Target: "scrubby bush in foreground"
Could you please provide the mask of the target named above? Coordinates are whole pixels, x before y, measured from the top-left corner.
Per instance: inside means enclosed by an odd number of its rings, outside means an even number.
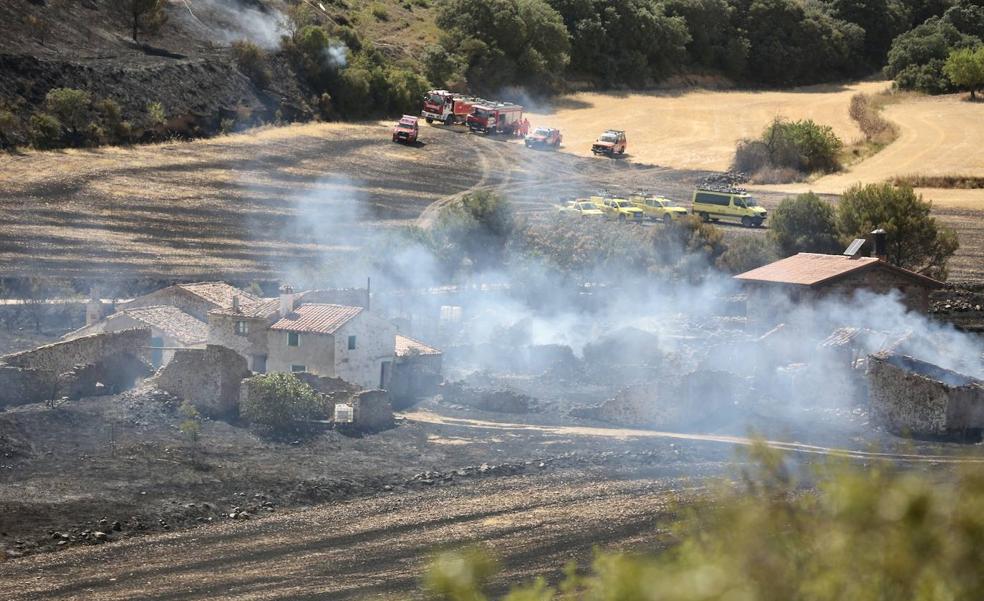
[[[886,466],[857,466],[829,463],[821,468],[818,484],[807,489],[800,486],[780,455],[756,449],[757,462],[740,476],[738,486],[723,486],[687,512],[689,516],[674,528],[679,541],[673,548],[653,557],[598,553],[588,574],[580,577],[570,565],[563,580],[555,588],[540,580],[513,589],[502,601],[847,601],[971,601],[979,598],[984,585],[984,474],[976,469],[948,472],[905,471]],[[433,598],[449,601],[477,601],[495,598],[484,592],[497,567],[483,552],[472,549],[462,553],[444,553],[434,560],[423,584]]]

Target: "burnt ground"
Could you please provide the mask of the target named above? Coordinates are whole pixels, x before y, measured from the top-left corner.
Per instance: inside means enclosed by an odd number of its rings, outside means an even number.
[[[433,399],[402,415],[395,429],[359,438],[329,431],[304,440],[272,441],[225,422],[206,421],[198,447],[181,437],[174,406],[158,395],[129,395],[79,401],[59,408],[27,406],[0,414],[0,543],[8,561],[0,563],[0,597],[7,599],[182,599],[201,598],[350,599],[414,597],[423,565],[435,549],[471,543],[487,544],[504,563],[500,586],[544,573],[553,579],[568,560],[587,564],[595,547],[652,551],[670,544],[676,509],[700,496],[708,478],[733,473],[736,448],[750,443],[746,437],[628,430],[554,416],[488,413]],[[931,468],[953,461],[983,461],[974,449],[945,443],[906,445],[880,448],[906,454],[890,457]],[[805,465],[833,448],[779,444]],[[868,448],[873,440],[841,440],[855,448]],[[870,462],[880,455],[858,451],[849,455]]]

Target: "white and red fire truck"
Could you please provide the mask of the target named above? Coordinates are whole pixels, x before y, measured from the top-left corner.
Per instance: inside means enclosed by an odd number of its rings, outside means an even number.
[[[517,104],[501,102],[486,102],[473,105],[471,112],[468,116],[466,122],[471,131],[489,134],[500,134],[515,135],[522,125],[523,115],[523,107]]]
[[[425,94],[421,114],[427,123],[439,122],[446,125],[461,124],[465,123],[467,116],[472,112],[474,104],[486,102],[481,99],[458,94],[445,90],[431,90]]]

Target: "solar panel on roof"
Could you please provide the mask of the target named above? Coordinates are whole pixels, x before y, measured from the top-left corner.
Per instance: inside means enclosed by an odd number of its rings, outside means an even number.
[[[865,239],[855,239],[848,247],[843,253],[843,255],[848,256],[856,256],[866,241]]]

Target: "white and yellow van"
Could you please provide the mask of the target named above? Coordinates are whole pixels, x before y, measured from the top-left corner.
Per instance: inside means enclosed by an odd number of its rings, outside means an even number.
[[[759,227],[765,222],[767,215],[766,210],[757,204],[756,200],[746,192],[734,191],[720,191],[696,189],[693,195],[692,206],[692,214],[699,217],[705,221],[729,221],[741,223],[744,227]]]

